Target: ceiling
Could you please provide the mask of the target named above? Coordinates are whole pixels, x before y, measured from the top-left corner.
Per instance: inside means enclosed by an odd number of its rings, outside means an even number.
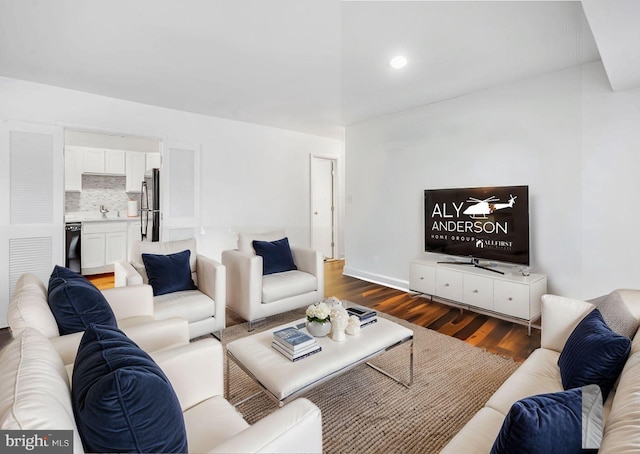
[[[638,0],[528,1],[392,1],[277,0],[0,0],[0,75],[184,111],[283,128],[327,137],[342,138],[345,126],[382,115],[402,111],[518,80],[602,59],[614,90],[640,87],[640,35],[635,26],[640,16]],[[403,70],[394,70],[387,64],[392,56],[402,53],[410,62]]]

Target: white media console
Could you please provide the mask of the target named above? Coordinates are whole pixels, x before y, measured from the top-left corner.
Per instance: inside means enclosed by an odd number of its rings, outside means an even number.
[[[436,298],[443,303],[527,325],[530,335],[532,323],[541,316],[541,296],[547,292],[547,276],[539,274],[524,276],[518,270],[496,266],[490,267],[506,274],[500,274],[484,269],[466,265],[440,263],[428,260],[415,260],[410,263],[410,275],[409,282],[410,290]]]

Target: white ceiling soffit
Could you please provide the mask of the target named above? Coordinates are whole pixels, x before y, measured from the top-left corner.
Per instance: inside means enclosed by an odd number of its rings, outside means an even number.
[[[592,31],[597,38],[597,45],[611,85],[614,91],[640,88],[640,0],[582,0],[583,7]]]

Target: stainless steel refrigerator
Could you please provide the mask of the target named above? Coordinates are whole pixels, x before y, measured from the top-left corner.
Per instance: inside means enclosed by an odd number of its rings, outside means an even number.
[[[161,216],[160,207],[160,170],[154,167],[145,177],[141,189],[140,211],[141,227],[141,239],[144,241],[152,241],[157,242],[160,238],[160,220]],[[149,236],[149,223],[151,228]]]

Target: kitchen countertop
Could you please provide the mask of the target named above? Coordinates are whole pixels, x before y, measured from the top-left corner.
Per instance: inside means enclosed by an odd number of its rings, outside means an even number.
[[[65,213],[65,223],[76,222],[93,222],[116,221],[131,222],[140,220],[140,216],[132,217],[126,216],[126,210],[120,210],[120,217],[118,217],[117,209],[113,211],[109,211],[104,217],[99,211],[83,212],[71,212]]]

